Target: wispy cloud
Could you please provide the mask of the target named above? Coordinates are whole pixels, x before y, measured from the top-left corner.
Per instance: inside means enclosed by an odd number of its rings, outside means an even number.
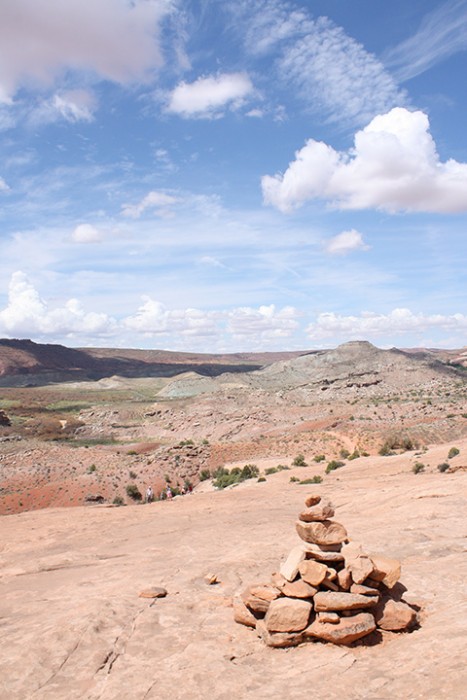
[[[261,178],[265,202],[287,212],[309,200],[316,199],[329,200],[334,207],[345,209],[358,209],[379,208],[390,212],[401,211],[420,211],[440,213],[467,212],[467,164],[454,161],[441,162],[429,130],[429,119],[422,111],[410,112],[403,108],[395,108],[388,113],[376,117],[364,129],[356,133],[354,148],[340,153],[327,144],[310,139],[300,151],[284,173]]]
[[[195,117],[211,118],[220,114],[224,108],[237,109],[244,103],[246,97],[253,92],[253,86],[249,77],[244,73],[230,73],[213,76],[201,77],[192,83],[182,82],[171,92],[167,106],[167,110],[186,118]]]
[[[392,107],[405,104],[407,100],[405,93],[400,90],[396,82],[380,61],[340,27],[325,17],[313,18],[310,13],[284,0],[262,0],[258,2],[238,2],[231,9],[241,26],[247,51],[254,56],[262,56],[274,51],[276,56],[273,66],[281,83],[289,88],[293,86],[298,96],[308,109],[322,114],[331,121],[363,124],[376,114],[386,111]]]
[[[346,255],[352,252],[359,251],[365,251],[369,249],[369,246],[364,242],[362,234],[354,229],[350,229],[352,230],[344,231],[328,240],[325,245],[325,251],[332,255]]]
[[[399,79],[403,81],[408,80],[424,72],[441,61],[458,52],[467,50],[467,0],[451,0],[442,4],[425,16],[417,32],[410,37],[393,48],[385,52],[383,59],[385,65],[396,73]]]

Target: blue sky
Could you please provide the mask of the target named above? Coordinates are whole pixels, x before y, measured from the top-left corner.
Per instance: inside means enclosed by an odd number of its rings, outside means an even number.
[[[23,337],[75,346],[147,347],[211,352],[331,347],[351,339],[367,339],[379,346],[459,347],[466,345],[467,105],[467,0],[393,0],[301,0],[2,0],[0,7],[0,337]]]

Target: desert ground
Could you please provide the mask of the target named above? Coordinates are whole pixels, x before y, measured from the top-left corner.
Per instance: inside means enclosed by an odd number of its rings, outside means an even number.
[[[1,604],[0,698],[7,700],[199,698],[301,698],[310,692],[326,699],[459,698],[465,697],[467,640],[466,585],[467,408],[465,370],[422,352],[380,351],[366,343],[350,343],[333,351],[280,359],[257,371],[235,371],[212,376],[191,371],[169,376],[114,376],[84,381],[14,383],[0,391],[0,576]],[[376,632],[346,647],[313,641],[288,649],[269,648],[252,630],[234,622],[232,600],[251,583],[269,582],[298,540],[294,522],[310,492],[330,500],[351,541],[361,543],[366,551],[397,558],[402,566],[403,600],[417,611],[418,623],[410,632]],[[190,485],[192,493],[146,504],[129,494],[143,493],[149,484],[158,493]],[[246,464],[256,467],[256,476],[223,489],[216,488],[216,473],[240,472]],[[138,594],[154,586],[166,588],[166,598],[144,599]]]

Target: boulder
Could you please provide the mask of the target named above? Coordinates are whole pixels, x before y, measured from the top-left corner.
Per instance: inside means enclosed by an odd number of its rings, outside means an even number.
[[[283,597],[275,600],[270,603],[265,619],[266,628],[270,632],[298,632],[303,630],[307,627],[312,609],[312,604],[308,601]]]
[[[327,566],[319,562],[312,560],[305,560],[299,564],[299,570],[302,580],[313,586],[319,586],[326,577],[328,570]]]
[[[302,545],[298,545],[291,550],[285,562],[280,567],[280,573],[287,581],[293,581],[297,577],[300,563],[306,558],[306,554]]]
[[[305,637],[312,637],[337,644],[349,644],[373,632],[376,628],[375,620],[372,614],[368,613],[361,613],[350,617],[340,618],[338,622],[327,623],[321,622],[317,619],[305,630]]]
[[[377,596],[373,597],[343,592],[324,591],[317,593],[314,597],[314,607],[317,612],[326,611],[345,611],[368,608],[375,606],[378,601]]]
[[[301,539],[307,542],[322,545],[334,545],[343,543],[347,538],[347,532],[341,524],[330,520],[311,522],[306,523],[300,520],[296,522],[296,529]]]
[[[391,598],[385,596],[378,604],[375,608],[375,618],[378,625],[381,629],[389,631],[402,631],[412,627],[416,620],[416,612],[408,605],[401,601],[395,601]]]
[[[270,632],[267,628],[264,620],[257,620],[256,629],[258,635],[264,642],[267,646],[278,648],[283,648],[296,646],[306,640],[304,632],[286,633],[288,632]]]
[[[401,574],[401,565],[398,560],[377,554],[371,554],[370,558],[373,564],[373,571],[371,574],[371,578],[376,581],[381,582],[390,589],[398,582]]]
[[[237,623],[254,628],[256,627],[257,619],[251,611],[244,603],[239,597],[233,599],[233,603],[234,619]]]
[[[251,592],[251,587],[248,587],[241,595],[241,599],[248,608],[255,613],[262,614],[264,615],[267,611],[271,602],[253,595]]]
[[[306,509],[299,514],[299,519],[304,522],[323,521],[329,519],[333,517],[335,512],[333,507],[329,503],[325,504],[320,503],[319,505],[316,505]]]

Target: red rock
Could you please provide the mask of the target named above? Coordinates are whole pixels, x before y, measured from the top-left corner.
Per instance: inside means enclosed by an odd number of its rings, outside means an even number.
[[[376,628],[375,620],[372,614],[368,613],[361,613],[350,617],[340,618],[337,623],[326,623],[320,622],[317,618],[305,631],[306,637],[313,637],[337,644],[349,644],[373,632]]]
[[[299,535],[304,541],[320,545],[330,545],[340,544],[347,539],[347,532],[343,526],[336,522],[328,520],[305,523],[299,520],[296,524],[296,528]]]
[[[280,565],[280,573],[287,581],[293,581],[297,577],[300,563],[306,558],[306,554],[302,545],[298,545],[291,550],[285,562]]]
[[[240,598],[234,598],[233,603],[234,619],[237,623],[245,625],[254,628],[256,627],[257,619]]]
[[[256,613],[260,613],[265,614],[269,608],[270,602],[266,600],[259,598],[251,593],[251,587],[248,587],[241,595],[241,599],[247,607],[251,610]]]
[[[314,607],[317,612],[332,610],[330,611],[363,609],[374,606],[378,602],[377,598],[344,592],[339,592],[326,591],[318,592],[314,597]]]
[[[333,507],[329,504],[319,504],[306,509],[299,514],[299,519],[304,522],[323,521],[329,519],[333,517],[335,512]]]
[[[377,625],[382,629],[389,631],[401,631],[410,628],[416,620],[416,613],[412,608],[402,601],[394,601],[392,598],[386,597],[379,602],[375,609],[375,617]]]
[[[307,583],[313,586],[319,586],[321,582],[325,579],[328,570],[327,566],[316,561],[310,560],[304,560],[299,566],[299,571],[302,579]]]
[[[286,633],[288,632],[270,632],[267,628],[265,622],[262,620],[257,620],[256,629],[258,635],[269,647],[282,648],[296,646],[306,640],[304,632]]]
[[[256,597],[269,602],[278,598],[281,594],[280,590],[276,587],[272,585],[268,584],[262,585],[254,585],[250,586],[250,591],[252,595]]]
[[[360,545],[351,542],[343,546],[342,553],[344,555],[346,567],[351,572],[352,578],[355,583],[360,584],[373,573],[374,567],[372,560],[364,553]]]
[[[318,561],[327,562],[340,562],[344,561],[343,555],[338,551],[330,551],[327,549],[322,548],[322,546],[310,543],[304,543],[304,546],[307,558],[311,558]],[[340,548],[340,545],[333,545],[334,548]]]
[[[350,590],[352,583],[352,577],[350,571],[346,568],[345,568],[338,572],[337,577],[338,583],[341,588],[345,591]]]
[[[376,581],[381,582],[389,588],[391,588],[396,584],[400,577],[401,573],[401,566],[400,561],[377,554],[371,554],[370,557],[372,561],[374,569],[370,577]]]
[[[378,590],[372,587],[360,584],[353,583],[350,588],[350,593],[361,594],[359,595],[376,596],[379,598],[380,594]]]
[[[299,579],[292,582],[285,582],[281,590],[284,595],[291,598],[310,598],[316,593],[318,589],[303,580]]]
[[[316,617],[316,620],[321,623],[328,623],[335,624],[339,623],[340,619],[341,619],[338,614],[334,612],[327,611],[325,612],[319,612]]]
[[[270,603],[265,619],[266,626],[269,632],[298,632],[304,630],[308,624],[310,615],[312,610],[312,604],[308,601],[283,597],[275,600]]]
[[[145,589],[139,593],[139,597],[146,598],[152,598],[152,599],[165,597],[167,594],[167,589],[160,587],[152,587],[148,589]]]
[[[306,507],[311,507],[318,504],[321,500],[321,496],[317,494],[314,494],[310,495],[306,498],[305,503]]]

